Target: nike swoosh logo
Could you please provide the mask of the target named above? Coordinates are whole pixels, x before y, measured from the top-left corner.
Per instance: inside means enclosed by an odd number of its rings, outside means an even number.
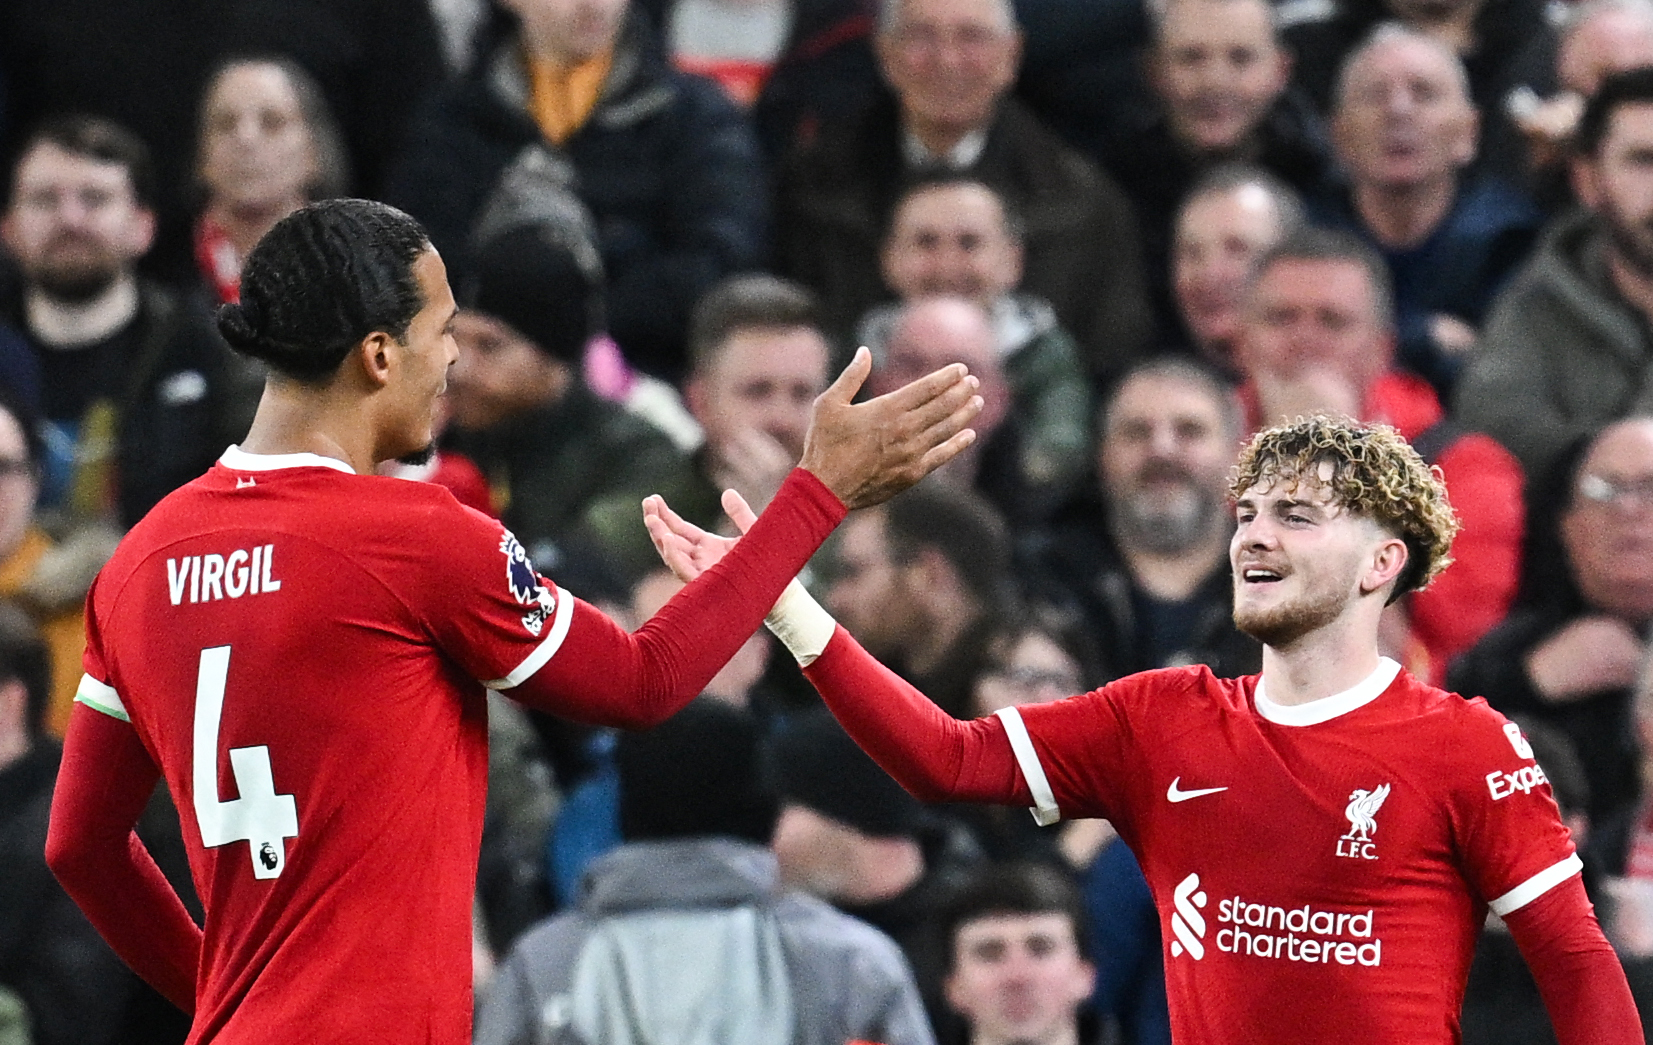
[[[1195,798],[1228,790],[1228,786],[1188,790],[1179,789],[1180,776],[1172,781],[1167,792],[1167,798],[1172,803],[1179,803]]]

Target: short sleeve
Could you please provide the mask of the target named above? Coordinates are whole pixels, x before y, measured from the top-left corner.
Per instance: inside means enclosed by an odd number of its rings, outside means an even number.
[[[418,594],[414,609],[439,647],[474,678],[493,690],[508,690],[522,683],[555,657],[567,637],[578,600],[537,573],[518,539],[496,520],[452,502],[440,530],[448,536],[431,552],[438,560],[410,589]]]
[[[1520,728],[1479,700],[1469,701],[1455,762],[1450,814],[1464,877],[1496,915],[1505,916],[1525,906],[1583,869],[1553,797],[1549,783]]]

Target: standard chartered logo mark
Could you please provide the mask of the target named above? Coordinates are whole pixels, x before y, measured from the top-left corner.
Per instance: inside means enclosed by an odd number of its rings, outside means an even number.
[[[1169,947],[1174,958],[1187,951],[1195,960],[1203,959],[1205,951],[1203,940],[1206,930],[1206,922],[1200,910],[1209,902],[1206,893],[1200,890],[1200,881],[1197,873],[1191,873],[1176,886],[1173,895],[1173,912],[1169,921],[1175,938]]]

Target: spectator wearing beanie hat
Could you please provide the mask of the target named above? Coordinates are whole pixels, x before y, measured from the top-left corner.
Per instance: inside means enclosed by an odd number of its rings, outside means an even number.
[[[758,729],[747,712],[702,698],[653,731],[622,735],[616,750],[623,845],[593,864],[575,907],[528,932],[515,946],[484,994],[476,1026],[476,1045],[513,1045],[526,1042],[613,1043],[669,1040],[687,1045],[741,1045],[748,1042],[836,1045],[857,1037],[897,1045],[934,1045],[911,973],[891,940],[812,896],[782,888],[773,854],[764,846],[775,819],[775,800],[762,786]]]
[[[966,831],[950,820],[920,804],[873,762],[826,712],[811,711],[790,721],[770,741],[768,767],[781,805],[772,843],[783,880],[827,901],[889,934],[905,951],[929,1011],[938,1019],[946,1010],[941,990],[948,957],[936,930],[936,915],[984,858]]]
[[[449,376],[449,397],[454,428],[450,443],[481,466],[502,517],[540,569],[557,570],[576,555],[597,554],[610,557],[630,580],[657,563],[638,505],[643,497],[657,492],[670,498],[693,481],[688,461],[665,434],[636,416],[593,394],[581,379],[580,368],[588,340],[602,327],[601,277],[580,263],[551,225],[522,224],[502,229],[480,245],[473,275],[459,287],[462,308],[453,325],[461,353]]]

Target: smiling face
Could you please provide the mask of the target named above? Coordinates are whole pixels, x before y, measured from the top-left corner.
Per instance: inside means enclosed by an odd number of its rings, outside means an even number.
[[[1291,63],[1275,39],[1270,6],[1263,0],[1174,0],[1166,7],[1154,56],[1153,83],[1161,99],[1173,134],[1188,148],[1198,153],[1229,153],[1245,143],[1287,85]]]
[[[1335,499],[1329,486],[1332,464],[1323,462],[1319,477],[1280,479],[1255,485],[1244,491],[1236,503],[1236,530],[1229,547],[1234,589],[1234,623],[1241,631],[1276,649],[1283,649],[1343,618],[1360,598],[1373,596],[1387,584],[1374,584],[1383,574],[1375,571],[1382,549],[1393,555],[1397,546],[1404,562],[1404,544],[1367,518],[1354,513]]]
[[[874,39],[875,50],[884,76],[897,95],[906,120],[923,128],[961,135],[988,123],[995,105],[1014,81],[1020,56],[1021,36],[1008,17],[1008,6],[997,0],[899,0],[899,6]]]
[[[1246,375],[1293,379],[1314,371],[1329,371],[1363,392],[1389,368],[1393,350],[1392,334],[1382,316],[1370,275],[1360,263],[1350,259],[1282,257],[1257,274],[1246,306],[1235,358]]]
[[[986,307],[1016,288],[1022,273],[1022,247],[1012,235],[999,197],[984,185],[966,182],[927,187],[910,193],[896,208],[882,256],[884,280],[904,301],[932,295],[954,295],[974,300]]]
[[[421,293],[422,306],[410,323],[404,336],[397,342],[400,366],[385,390],[390,393],[389,410],[391,419],[376,455],[380,461],[419,455],[428,451],[436,437],[438,402],[447,385],[448,368],[459,358],[453,330],[456,308],[442,259],[434,249],[427,249],[412,265]]]
[[[1247,278],[1256,259],[1282,236],[1280,212],[1268,190],[1253,182],[1202,195],[1187,202],[1178,218],[1174,234],[1172,280],[1177,306],[1195,343],[1208,358],[1228,364],[1241,323],[1241,309]]]

